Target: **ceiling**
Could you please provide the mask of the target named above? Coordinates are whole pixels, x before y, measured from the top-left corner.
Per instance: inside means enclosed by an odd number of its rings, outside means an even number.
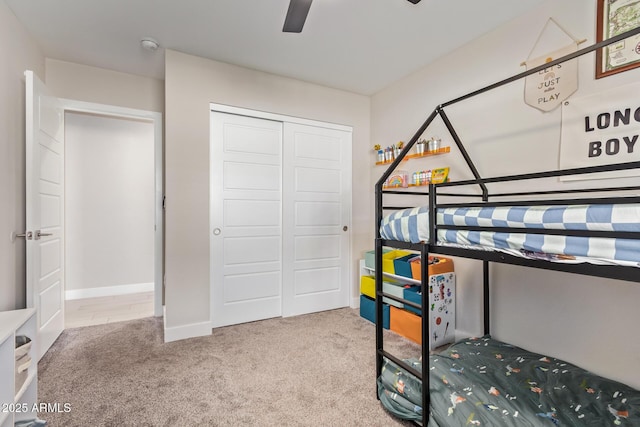
[[[165,48],[366,95],[370,95],[540,3],[545,0],[423,0],[415,5],[405,0],[317,0],[313,2],[302,34],[282,33],[282,27],[290,0],[4,0],[41,47],[46,57],[162,79],[164,75],[164,52]],[[139,42],[144,36],[154,37],[161,46],[155,53],[142,49]]]

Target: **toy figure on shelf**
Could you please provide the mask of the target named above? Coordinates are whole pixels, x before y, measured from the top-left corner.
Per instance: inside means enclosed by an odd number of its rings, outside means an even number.
[[[384,152],[379,144],[375,144],[377,145],[374,145],[374,151],[378,152],[377,153],[377,162],[384,162],[385,160]]]
[[[404,188],[408,187],[407,171],[398,171],[391,175],[385,183],[383,187],[390,188],[400,188],[400,187]]]

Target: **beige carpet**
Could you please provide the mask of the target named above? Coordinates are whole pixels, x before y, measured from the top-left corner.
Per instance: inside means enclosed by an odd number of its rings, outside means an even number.
[[[163,344],[162,320],[153,318],[66,330],[39,363],[39,402],[69,404],[72,410],[67,413],[41,413],[40,417],[48,421],[50,426],[354,426],[386,426],[413,425],[396,420],[383,409],[375,396],[375,330],[373,325],[359,316],[356,309],[341,309],[290,318],[280,318],[216,329],[211,336]],[[390,332],[386,335],[385,348],[402,357],[418,356],[420,347]]]

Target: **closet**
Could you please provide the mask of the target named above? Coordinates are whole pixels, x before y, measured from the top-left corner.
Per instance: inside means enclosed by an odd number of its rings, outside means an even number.
[[[211,312],[212,326],[216,327],[282,316],[289,316],[349,306],[351,203],[351,145],[352,131],[350,127],[212,104],[210,150],[210,224]]]

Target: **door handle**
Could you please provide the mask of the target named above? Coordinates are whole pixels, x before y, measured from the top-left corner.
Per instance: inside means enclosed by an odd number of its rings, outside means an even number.
[[[213,234],[217,236],[221,234],[221,230],[220,228],[216,228],[213,230]]]
[[[24,233],[18,234],[14,232],[11,233],[11,241],[14,242],[15,242],[16,238],[21,237],[26,239],[24,240],[32,240],[33,238],[33,232],[29,231],[27,231]]]
[[[38,240],[42,237],[48,236],[52,236],[54,234],[52,233],[44,233],[40,231],[42,230],[36,230],[35,233],[34,240]]]

